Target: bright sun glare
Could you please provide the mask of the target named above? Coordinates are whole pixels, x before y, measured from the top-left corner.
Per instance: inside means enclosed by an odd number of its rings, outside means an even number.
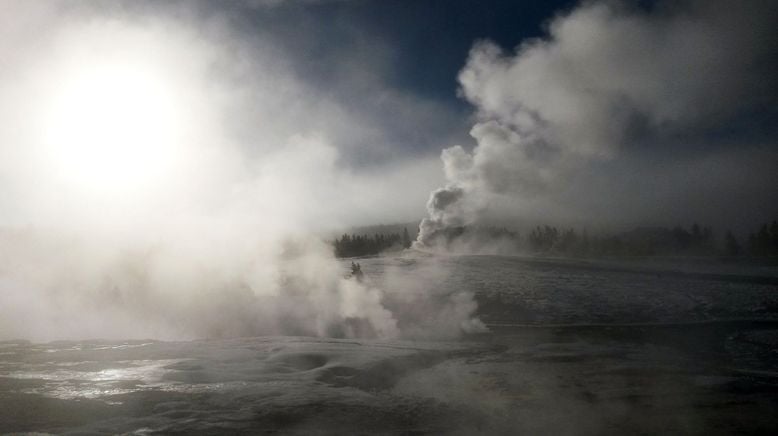
[[[170,171],[175,158],[178,139],[181,130],[175,99],[168,84],[150,68],[119,63],[107,65],[99,65],[72,72],[61,84],[51,104],[44,129],[46,139],[47,155],[56,172],[67,181],[86,189],[112,192],[148,188],[163,181],[166,172]]]

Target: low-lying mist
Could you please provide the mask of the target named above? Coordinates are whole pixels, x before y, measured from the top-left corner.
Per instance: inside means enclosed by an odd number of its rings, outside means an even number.
[[[476,306],[471,294],[460,292],[450,295],[429,293],[436,281],[447,274],[443,267],[428,266],[408,277],[398,272],[387,271],[379,282],[361,281],[347,277],[345,268],[333,256],[331,246],[315,236],[291,235],[272,237],[245,229],[231,235],[208,233],[208,228],[191,229],[181,232],[167,232],[157,240],[112,241],[96,239],[75,232],[22,230],[4,231],[2,237],[2,292],[4,301],[0,326],[3,337],[42,340],[82,338],[156,338],[169,339],[271,335],[302,335],[361,338],[455,337],[461,333],[483,330],[483,325],[473,317]],[[220,222],[210,221],[207,226],[218,226]]]

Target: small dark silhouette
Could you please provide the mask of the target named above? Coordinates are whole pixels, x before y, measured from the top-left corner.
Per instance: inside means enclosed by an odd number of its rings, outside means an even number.
[[[363,278],[363,273],[361,269],[361,265],[352,261],[351,264],[351,276],[355,278],[356,278],[356,280],[361,282]]]
[[[412,244],[407,228],[404,228],[403,235],[403,248],[410,248]]]

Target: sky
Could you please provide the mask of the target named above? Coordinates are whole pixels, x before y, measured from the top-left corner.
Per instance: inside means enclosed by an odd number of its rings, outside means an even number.
[[[771,2],[557,1],[539,2],[440,0],[413,1],[335,0],[5,2],[3,6],[3,114],[24,119],[3,131],[7,187],[0,203],[8,224],[29,224],[33,217],[64,212],[50,206],[51,189],[43,187],[53,170],[31,162],[31,171],[18,170],[26,160],[17,153],[38,139],[19,131],[52,106],[41,84],[65,83],[65,68],[99,69],[89,64],[122,60],[159,69],[181,88],[165,98],[192,110],[181,119],[196,141],[209,144],[224,165],[214,165],[213,197],[190,199],[200,207],[211,208],[234,175],[278,159],[291,161],[317,155],[298,144],[315,138],[326,150],[326,168],[285,183],[328,200],[306,224],[333,227],[417,220],[425,216],[430,191],[450,185],[474,191],[461,205],[459,221],[544,222],[584,226],[675,225],[698,221],[743,232],[778,215],[776,180],[776,36],[771,24],[777,9]],[[77,183],[101,185],[104,174],[130,174],[138,169],[93,157],[90,178]],[[181,175],[142,183],[197,185]],[[461,146],[460,159],[478,161],[466,171],[452,160],[454,146]],[[501,128],[504,135],[519,134],[521,144],[507,145],[493,135]],[[123,113],[124,121],[96,121],[119,131],[135,113]],[[151,150],[117,160],[151,162]],[[81,187],[73,189],[73,200],[94,204]],[[151,170],[168,174],[185,170],[154,164]],[[27,129],[55,131],[45,120]],[[167,149],[170,160],[187,154]],[[159,123],[168,123],[163,114],[150,114]],[[87,112],[75,124],[100,115]],[[98,156],[92,146],[78,152]],[[142,136],[126,142],[154,142]],[[62,189],[61,179],[50,182]]]

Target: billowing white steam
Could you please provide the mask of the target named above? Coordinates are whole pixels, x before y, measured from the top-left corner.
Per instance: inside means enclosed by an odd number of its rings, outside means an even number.
[[[411,325],[403,332],[396,318],[403,304],[387,309],[384,291],[344,277],[346,272],[320,237],[322,231],[349,223],[347,218],[373,206],[385,181],[366,178],[341,167],[333,140],[361,126],[340,106],[294,78],[284,64],[284,56],[260,42],[240,40],[216,18],[211,22],[189,17],[151,19],[143,16],[123,17],[121,10],[100,15],[74,7],[8,2],[0,18],[5,34],[0,46],[4,67],[0,71],[0,182],[0,338],[58,339],[105,338],[179,338],[282,334],[352,337],[396,337],[413,333]],[[135,135],[132,129],[156,127],[144,117],[144,92],[115,94],[132,101],[132,108],[102,94],[124,83],[113,72],[143,73],[169,92],[176,121],[175,131],[158,144],[127,144],[127,137],[157,140],[153,131]],[[476,307],[470,295],[442,301],[422,298],[429,318],[450,327],[439,334],[456,335],[479,324],[470,318]],[[63,110],[48,111],[52,98],[73,81],[79,86],[66,89]],[[52,124],[60,126],[63,114],[76,125],[63,125],[67,137],[47,135]],[[97,90],[82,76],[108,70]],[[408,174],[392,169],[386,176],[401,185]],[[94,117],[107,122],[112,128],[94,124]],[[125,153],[133,159],[117,158],[115,153]]]
[[[511,56],[487,40],[475,44],[459,77],[462,95],[476,106],[479,120],[470,133],[478,145],[470,152],[458,146],[444,150],[442,157],[449,186],[433,192],[428,203],[429,217],[421,223],[418,245],[429,244],[431,233],[451,225],[461,225],[477,219],[479,211],[496,197],[528,198],[557,189],[570,180],[575,171],[593,160],[613,157],[624,144],[661,142],[663,138],[683,136],[691,142],[750,107],[774,101],[775,81],[769,71],[776,48],[775,31],[776,7],[768,1],[728,2],[719,1],[661,2],[648,11],[629,7],[619,1],[588,2],[550,23],[548,37],[524,42]]]

